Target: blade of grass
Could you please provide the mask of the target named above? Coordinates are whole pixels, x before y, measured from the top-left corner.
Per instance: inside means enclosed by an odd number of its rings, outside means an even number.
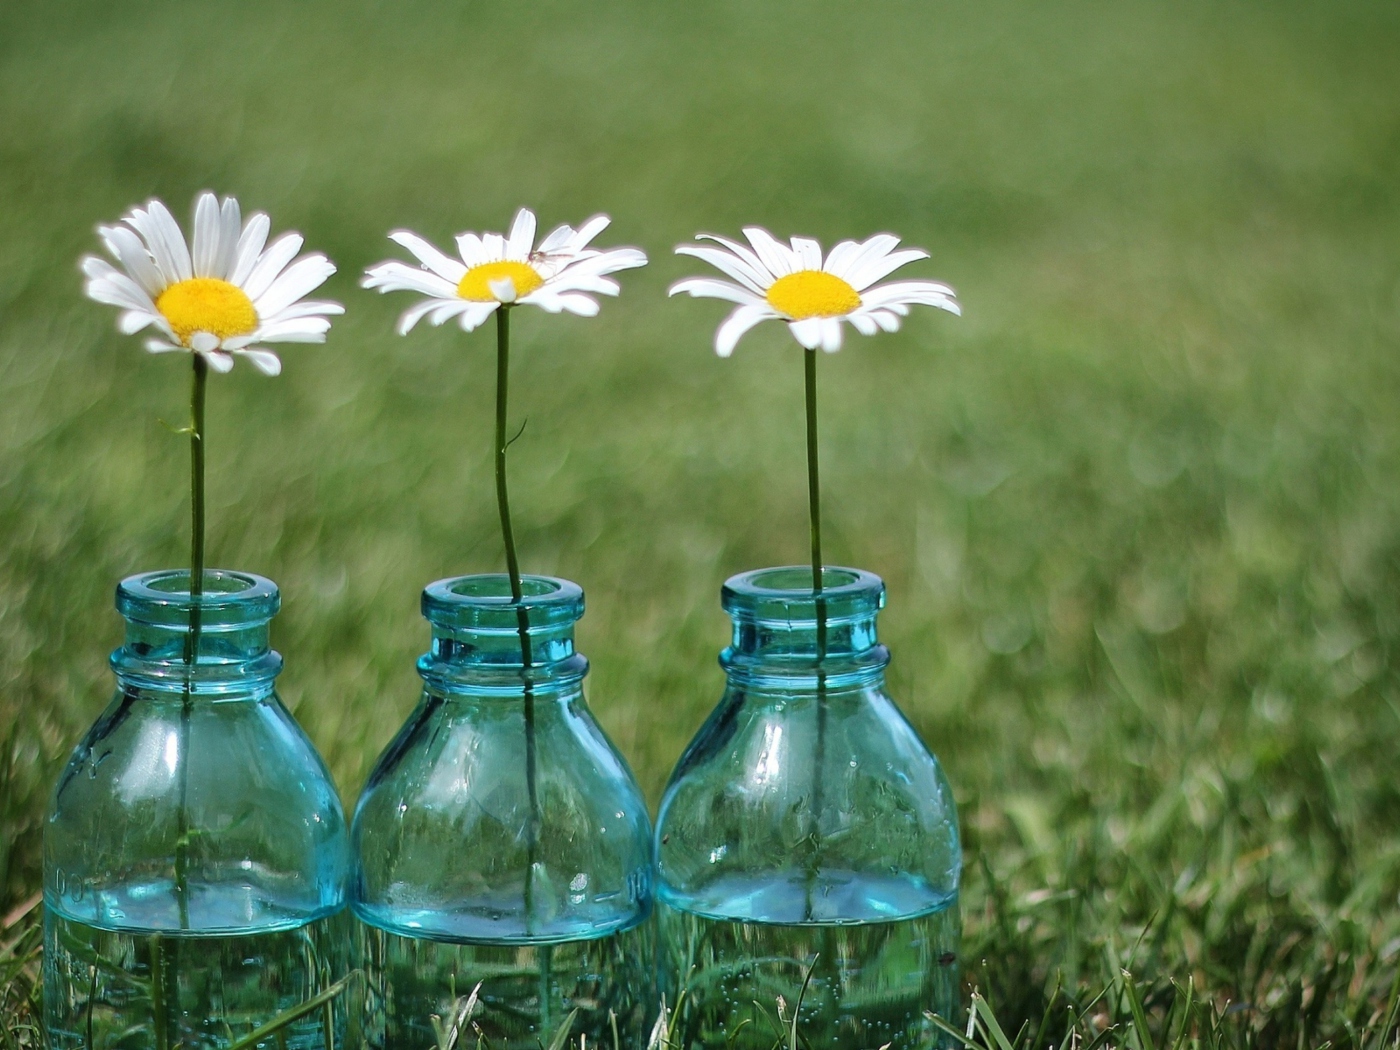
[[[798,1050],[798,1021],[802,1004],[818,959],[819,955],[814,957],[807,969],[797,998],[793,1008],[788,1046],[788,1050]]]
[[[1157,1050],[1152,1040],[1144,1008],[1133,977],[1129,970],[1123,969],[1121,975],[1124,991],[1128,1002],[1137,1036],[1139,1050]]]
[[[996,1044],[997,1050],[1014,1050],[1013,1045],[1004,1032],[987,1000],[979,993],[974,992],[972,996],[973,1008],[977,1013],[981,1022]]]
[[[546,1050],[564,1050],[573,1024],[579,1012],[577,1007],[569,1013],[561,1024],[556,1030]]]
[[[248,1050],[269,1037],[283,1032],[289,1025],[314,1012],[341,994],[353,980],[359,979],[362,975],[361,971],[354,970],[326,989],[300,1004],[284,1012],[258,1028],[229,1045],[225,1050]]]

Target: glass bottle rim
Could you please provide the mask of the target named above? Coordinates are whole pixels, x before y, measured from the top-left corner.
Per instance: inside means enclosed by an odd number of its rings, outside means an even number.
[[[188,628],[193,610],[198,607],[201,630],[216,631],[222,628],[242,629],[267,623],[280,609],[280,591],[273,581],[257,574],[223,569],[206,569],[203,573],[203,593],[194,596],[189,591],[190,569],[159,570],[128,576],[117,585],[115,601],[117,610],[129,622],[160,627]]]
[[[807,565],[772,567],[748,571],[730,577],[723,585],[721,599],[722,608],[733,618],[790,625],[816,623],[819,603],[823,604],[826,622],[831,623],[875,615],[885,605],[885,584],[878,575],[864,570],[835,566],[822,567],[822,592],[815,594],[812,588],[812,568]]]
[[[577,583],[561,578],[533,574],[521,576],[522,600],[518,605],[511,596],[509,576],[503,573],[485,573],[446,578],[433,582],[423,589],[421,604],[422,613],[433,625],[447,628],[510,631],[518,629],[520,608],[525,610],[530,629],[570,625],[582,617],[585,607],[584,591]]]

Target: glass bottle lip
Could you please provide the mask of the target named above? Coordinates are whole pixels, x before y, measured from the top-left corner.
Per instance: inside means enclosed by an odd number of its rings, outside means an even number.
[[[780,566],[748,571],[732,576],[723,585],[721,599],[722,608],[734,619],[793,626],[815,625],[818,618],[818,603],[823,604],[825,620],[830,625],[873,616],[885,606],[885,584],[877,574],[854,568],[825,566],[822,571],[822,591],[816,595],[812,588],[812,570],[810,566]]]
[[[203,574],[203,593],[194,596],[189,593],[190,569],[168,569],[136,574],[123,579],[117,586],[115,601],[117,610],[128,622],[158,627],[189,629],[192,610],[199,608],[200,631],[241,630],[268,623],[280,608],[280,592],[275,582],[256,574],[222,569],[206,569]]]
[[[538,575],[521,575],[522,600],[518,604],[512,599],[508,574],[501,573],[465,575],[438,580],[424,588],[421,605],[423,616],[437,627],[490,631],[514,631],[518,629],[520,608],[526,611],[529,629],[559,627],[574,623],[583,616],[585,605],[584,591],[577,583],[560,578]]]

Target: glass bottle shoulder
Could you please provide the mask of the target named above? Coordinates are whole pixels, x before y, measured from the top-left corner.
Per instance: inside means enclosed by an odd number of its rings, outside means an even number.
[[[687,749],[664,794],[657,826],[659,895],[669,903],[698,914],[772,922],[855,922],[907,917],[940,909],[956,896],[961,864],[956,808],[949,785],[939,764],[878,681],[825,694],[808,687],[759,690],[733,685]]]
[[[605,935],[639,923],[649,911],[651,896],[651,828],[643,796],[624,760],[589,711],[579,688],[534,697],[534,800],[527,772],[524,698],[474,697],[427,689],[410,719],[380,757],[358,802],[351,835],[357,866],[352,892],[355,910],[367,922],[396,933],[445,939],[537,943]],[[532,863],[528,847],[532,802],[538,805],[538,847]],[[531,913],[526,915],[525,886],[533,862]]]
[[[348,856],[347,828],[338,793],[317,751],[268,685],[237,695],[183,699],[179,693],[122,688],[73,752],[54,790],[44,836],[46,903],[69,918],[106,928],[203,933],[274,929],[303,923],[342,907]],[[173,858],[182,836],[188,844],[189,874],[188,923],[179,920],[173,887]]]

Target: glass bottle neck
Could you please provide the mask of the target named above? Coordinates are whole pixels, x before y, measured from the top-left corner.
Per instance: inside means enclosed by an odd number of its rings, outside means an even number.
[[[856,687],[880,683],[890,656],[877,639],[876,618],[884,603],[884,585],[877,576],[855,569],[825,568],[820,591],[813,590],[811,570],[804,567],[783,567],[740,574],[725,582],[721,602],[733,621],[732,641],[719,658],[732,684],[760,688],[766,683],[785,690]]]
[[[282,657],[269,646],[269,622],[281,606],[277,585],[260,576],[223,570],[205,570],[200,594],[190,594],[188,570],[166,570],[130,576],[118,585],[115,604],[127,623],[124,644],[112,653],[110,663],[123,689],[185,695],[264,694],[282,667]]]
[[[575,583],[551,577],[527,576],[521,579],[522,599],[513,601],[508,578],[499,574],[482,574],[442,580],[428,586],[423,593],[422,608],[433,629],[429,651],[418,660],[418,669],[430,688],[449,694],[459,693],[506,698],[523,697],[527,689],[533,694],[576,692],[588,668],[587,660],[574,649],[574,625],[584,612],[583,592]]]

